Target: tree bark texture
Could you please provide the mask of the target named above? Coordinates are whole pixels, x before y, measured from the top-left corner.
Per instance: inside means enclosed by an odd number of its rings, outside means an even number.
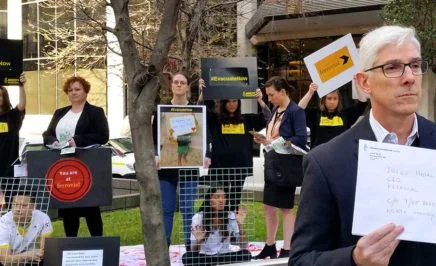
[[[192,49],[195,42],[198,36],[200,27],[203,19],[203,13],[206,7],[206,1],[202,0],[197,0],[194,4],[190,13],[192,15],[188,19],[188,24],[185,30],[185,38],[187,38],[183,41],[182,50],[182,71],[188,72],[191,71]]]
[[[176,24],[181,0],[168,0],[164,2],[162,18],[157,39],[151,55],[149,65],[145,66],[140,62],[139,55],[133,36],[128,7],[129,0],[111,0],[110,4],[114,11],[116,22],[114,33],[118,39],[122,54],[124,67],[128,83],[130,108],[129,117],[135,153],[136,169],[136,176],[139,184],[140,196],[140,208],[144,246],[147,265],[170,265],[170,261],[163,223],[162,207],[159,183],[156,170],[151,118],[154,112],[155,101],[159,87],[159,78],[172,43],[176,33]]]

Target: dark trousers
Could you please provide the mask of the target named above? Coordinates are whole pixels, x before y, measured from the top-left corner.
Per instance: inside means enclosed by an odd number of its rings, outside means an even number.
[[[212,265],[225,264],[241,262],[246,261],[250,261],[252,258],[251,254],[248,250],[242,249],[240,251],[214,255],[205,255],[198,252],[187,252],[183,255],[182,260],[184,265]]]
[[[228,205],[230,209],[230,211],[236,211],[241,201],[242,192],[245,181],[245,177],[237,176],[233,176],[231,180],[226,180],[222,181],[222,183],[226,191],[228,199]]]
[[[59,209],[59,214],[63,219],[63,224],[66,237],[77,237],[80,224],[80,217],[85,217],[88,228],[91,236],[103,236],[103,224],[101,216],[100,207],[83,207],[81,208]]]

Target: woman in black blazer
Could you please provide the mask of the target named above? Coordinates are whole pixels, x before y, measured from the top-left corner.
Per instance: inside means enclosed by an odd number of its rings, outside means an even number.
[[[43,133],[44,145],[60,146],[83,147],[95,144],[105,144],[109,138],[109,132],[107,119],[102,108],[92,105],[87,102],[87,96],[90,90],[90,83],[83,78],[78,76],[67,79],[63,86],[63,90],[68,97],[72,105],[56,110],[47,130]],[[59,209],[59,215],[63,217],[64,225],[64,230],[67,237],[73,237],[77,236],[80,224],[80,217],[85,217],[91,236],[103,236],[103,225],[99,207],[84,207],[82,208]]]

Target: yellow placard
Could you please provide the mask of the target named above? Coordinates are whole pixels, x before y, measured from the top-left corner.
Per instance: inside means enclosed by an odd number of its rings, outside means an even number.
[[[8,127],[8,123],[4,122],[1,122],[0,125],[0,133],[5,133],[9,132]]]
[[[245,128],[243,123],[239,123],[241,124],[222,124],[222,134],[245,134]]]
[[[322,82],[325,82],[331,79],[345,71],[350,68],[354,66],[354,63],[351,56],[347,46],[344,47],[331,54],[315,63],[315,67]]]
[[[249,91],[243,91],[242,93],[243,97],[255,97],[256,93],[257,92]]]
[[[342,118],[339,116],[335,116],[331,119],[325,116],[321,116],[320,121],[320,126],[343,126],[344,124]]]

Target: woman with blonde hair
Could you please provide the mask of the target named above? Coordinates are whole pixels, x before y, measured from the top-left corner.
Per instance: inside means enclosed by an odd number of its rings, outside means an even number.
[[[308,91],[298,104],[301,108],[305,109],[307,126],[311,129],[311,149],[321,144],[329,141],[342,133],[351,127],[364,112],[367,106],[366,98],[358,90],[359,102],[347,108],[343,108],[342,103],[342,97],[339,90],[334,90],[321,98],[319,104],[319,110],[315,108],[306,108],[310,100],[317,90],[319,85],[311,83]]]

